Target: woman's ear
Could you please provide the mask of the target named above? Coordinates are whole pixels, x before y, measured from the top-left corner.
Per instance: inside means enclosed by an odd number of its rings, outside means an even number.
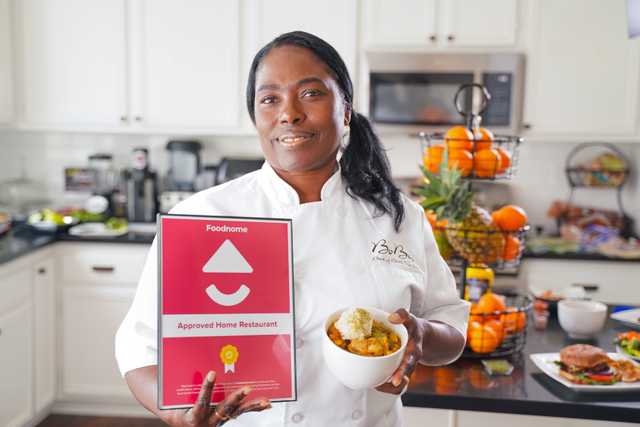
[[[352,112],[351,107],[349,104],[345,103],[344,106],[344,111],[345,109],[344,116],[344,126],[349,126],[351,119],[351,114]]]

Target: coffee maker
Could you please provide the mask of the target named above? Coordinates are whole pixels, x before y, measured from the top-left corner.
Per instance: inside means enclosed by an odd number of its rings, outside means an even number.
[[[133,148],[131,168],[123,171],[123,179],[126,198],[126,215],[129,222],[155,222],[158,209],[158,201],[157,176],[156,172],[150,169],[148,151],[146,148]]]
[[[169,166],[167,175],[165,178],[163,191],[160,196],[160,212],[167,212],[174,206],[181,201],[191,196],[196,191],[196,180],[201,170],[200,157],[201,143],[194,140],[174,140],[168,142],[167,146]]]

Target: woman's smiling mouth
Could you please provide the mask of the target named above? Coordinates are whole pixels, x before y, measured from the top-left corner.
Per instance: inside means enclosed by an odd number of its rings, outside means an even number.
[[[287,147],[292,148],[308,141],[315,135],[311,133],[297,133],[295,134],[291,134],[280,136],[276,140],[281,144]]]

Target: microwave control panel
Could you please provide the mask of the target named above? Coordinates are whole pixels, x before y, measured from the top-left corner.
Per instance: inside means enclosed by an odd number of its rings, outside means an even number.
[[[510,126],[511,99],[513,80],[511,73],[501,72],[489,72],[482,75],[483,83],[491,95],[491,99],[486,109],[482,114],[482,124],[488,126]]]

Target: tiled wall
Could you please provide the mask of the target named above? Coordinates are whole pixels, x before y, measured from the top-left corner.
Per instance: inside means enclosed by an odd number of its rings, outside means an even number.
[[[170,138],[165,136],[105,135],[74,133],[46,133],[6,131],[0,133],[0,181],[19,176],[23,159],[29,177],[45,184],[53,200],[62,201],[63,189],[63,168],[67,166],[85,166],[89,155],[96,152],[112,152],[117,167],[127,167],[131,150],[138,145],[150,149],[150,160],[152,167],[162,172],[166,171],[168,163],[165,146]],[[526,209],[533,225],[543,224],[546,229],[553,230],[553,222],[545,216],[551,202],[556,199],[566,199],[570,192],[564,173],[564,160],[575,144],[547,142],[525,142],[521,147],[517,174],[512,181],[482,185],[480,199],[487,202],[498,203],[514,202]],[[249,157],[262,156],[256,137],[208,137],[198,139],[203,142],[202,164],[215,163],[224,155]],[[387,148],[393,172],[396,177],[418,176],[419,150],[418,142],[409,138],[381,136]],[[615,192],[602,190],[579,190],[574,200],[580,204],[601,207],[616,207]],[[623,193],[623,201],[627,212],[640,221],[640,178],[635,171]],[[627,143],[617,145],[632,161],[634,168],[640,166],[640,143]]]

